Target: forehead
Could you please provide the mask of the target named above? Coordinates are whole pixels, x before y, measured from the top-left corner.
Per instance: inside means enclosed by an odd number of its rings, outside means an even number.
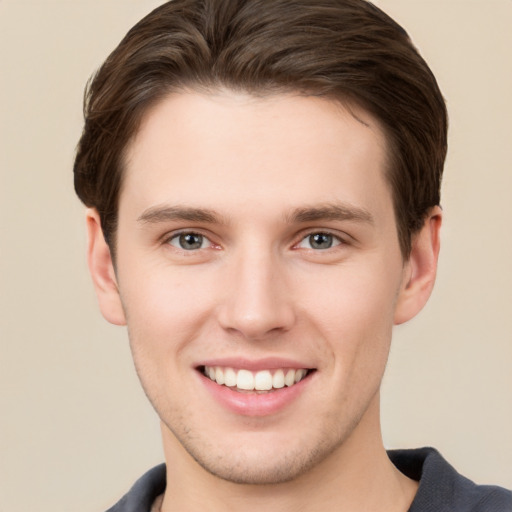
[[[390,202],[390,193],[384,177],[387,158],[385,137],[377,121],[363,110],[326,99],[289,94],[260,97],[228,91],[219,91],[214,94],[188,92],[171,94],[152,108],[145,116],[138,132],[126,151],[124,183],[120,198],[120,214],[124,204],[130,203],[134,208],[144,209],[162,203],[197,202],[200,206],[230,209],[248,202],[269,206],[276,203],[296,207],[305,203],[345,201]]]

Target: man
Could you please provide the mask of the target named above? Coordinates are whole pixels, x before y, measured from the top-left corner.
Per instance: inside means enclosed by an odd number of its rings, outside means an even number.
[[[435,280],[442,213],[439,190],[446,149],[446,109],[436,81],[401,27],[371,4],[361,0],[174,0],[155,10],[134,27],[102,66],[88,88],[84,128],[75,163],[75,187],[87,207],[88,259],[102,313],[112,324],[127,325],[135,365],[144,390],[160,418],[166,463],[145,475],[111,511],[279,510],[330,511],[512,511],[512,493],[496,487],[478,487],[455,472],[435,450],[385,452],[379,424],[379,389],[389,350],[393,325],[409,321],[427,302]]]

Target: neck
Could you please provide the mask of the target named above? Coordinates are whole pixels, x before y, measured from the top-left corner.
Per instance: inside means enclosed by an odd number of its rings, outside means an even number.
[[[167,467],[167,487],[161,508],[162,512],[175,510],[223,512],[227,510],[250,512],[258,512],[263,509],[278,510],[285,512],[302,511],[334,510],[355,512],[372,511],[407,512],[419,485],[399,472],[390,461],[383,446],[378,415],[365,416],[347,439],[325,459],[310,470],[291,481],[277,484],[255,485],[238,484],[224,480],[206,471],[194,461],[164,425],[162,429]]]

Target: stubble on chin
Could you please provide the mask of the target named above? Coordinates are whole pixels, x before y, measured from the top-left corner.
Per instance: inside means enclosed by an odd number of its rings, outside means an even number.
[[[306,433],[303,439],[298,439],[293,447],[284,450],[279,446],[272,447],[267,443],[262,451],[261,445],[248,446],[247,444],[224,450],[212,439],[205,439],[195,435],[193,431],[183,425],[177,428],[172,428],[166,421],[164,423],[169,435],[173,438],[171,444],[178,443],[183,450],[203,469],[212,476],[231,483],[245,485],[271,485],[287,483],[297,479],[311,471],[336,452],[350,435],[359,422],[358,418],[348,425],[344,425],[338,421],[335,429],[327,426],[328,422],[314,435]]]

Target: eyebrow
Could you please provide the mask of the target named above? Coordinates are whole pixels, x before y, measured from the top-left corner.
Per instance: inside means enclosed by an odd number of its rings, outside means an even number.
[[[178,206],[155,206],[147,209],[138,217],[137,221],[143,223],[158,223],[179,220],[212,224],[225,224],[226,222],[219,214],[212,210],[201,208]]]
[[[296,208],[292,210],[285,215],[286,222],[291,224],[296,223],[300,223],[313,222],[321,220],[346,221],[355,221],[370,224],[374,224],[374,219],[370,212],[366,209],[346,204],[327,204],[317,206]],[[226,219],[213,210],[202,208],[179,206],[164,206],[153,206],[146,210],[138,217],[137,222],[153,224],[178,220],[211,224],[228,224]]]
[[[322,220],[345,221],[355,221],[373,225],[374,219],[371,213],[366,209],[347,204],[328,204],[318,206],[297,208],[288,213],[286,217],[287,221],[291,223],[299,223],[312,222]]]

